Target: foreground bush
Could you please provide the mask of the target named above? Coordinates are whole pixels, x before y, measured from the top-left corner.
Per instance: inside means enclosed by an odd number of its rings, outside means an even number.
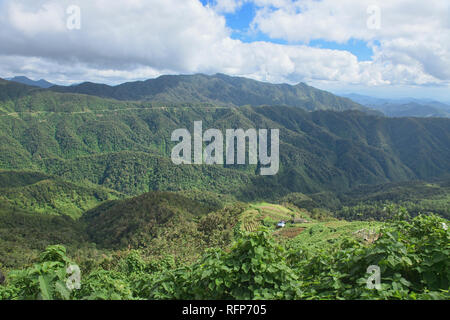
[[[341,241],[331,249],[318,251],[298,245],[288,249],[275,242],[268,230],[264,228],[254,233],[241,233],[229,249],[208,249],[198,261],[192,264],[178,265],[171,256],[158,260],[142,257],[138,251],[130,251],[111,269],[105,270],[99,265],[81,278],[81,289],[69,290],[67,286],[67,267],[72,264],[62,246],[52,246],[42,253],[38,262],[31,267],[18,271],[13,271],[8,274],[6,286],[0,286],[0,299],[92,299],[99,300],[142,299],[450,299],[449,289],[450,279],[450,239],[447,220],[434,215],[421,215],[411,220],[403,210],[400,218],[385,224],[381,231],[381,237],[371,244],[348,238]],[[378,266],[380,271],[380,287],[373,289],[366,288],[370,276],[367,272],[368,266]]]
[[[388,224],[381,230],[382,236],[372,245],[364,244],[353,239],[348,239],[332,252],[324,252],[308,259],[292,261],[302,271],[303,289],[303,298],[340,299],[449,299],[450,267],[450,241],[449,232],[446,228],[447,221],[435,215],[423,216],[421,215],[409,222],[402,220],[398,220]],[[366,273],[369,266],[379,266],[381,275],[380,289],[367,289],[367,281],[370,275]]]

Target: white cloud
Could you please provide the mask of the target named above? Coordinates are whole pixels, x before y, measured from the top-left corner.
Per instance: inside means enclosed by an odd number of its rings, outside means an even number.
[[[26,6],[21,3],[12,2],[9,7],[9,15],[10,21],[13,27],[27,35],[33,36],[39,33],[47,32],[50,33],[63,31],[65,29],[64,12],[64,7],[57,3],[45,3],[36,11],[28,11]]]
[[[395,83],[402,82],[414,82],[418,84],[425,82],[431,82],[450,81],[450,51],[449,2],[442,0],[415,1],[409,0],[382,1],[364,0],[327,0],[317,1],[313,0],[289,1],[289,5],[284,1],[254,0],[262,6],[258,11],[252,24],[254,28],[274,38],[284,39],[291,42],[307,42],[317,39],[341,43],[345,43],[351,39],[370,41],[376,40],[381,43],[373,60],[373,66],[384,72],[384,77],[388,81]],[[374,5],[379,7],[380,29],[369,28],[366,23],[374,14],[366,9]],[[394,64],[395,67],[382,67],[386,64]]]
[[[212,3],[212,7],[218,12],[225,13],[233,13],[241,7],[246,0],[214,0]]]
[[[405,6],[412,1],[398,0],[400,8],[388,3],[382,11],[382,28],[376,31],[365,28],[365,0],[342,0],[339,7],[333,0],[291,2],[287,0],[253,0],[260,10],[254,21],[255,27],[271,36],[294,41],[306,41],[319,38],[344,42],[349,39],[380,40],[380,45],[374,47],[374,61],[359,61],[351,52],[314,48],[304,45],[281,45],[268,42],[245,43],[231,38],[231,33],[221,12],[234,12],[247,0],[217,0],[212,7],[205,7],[197,0],[118,0],[114,1],[100,0],[38,0],[33,2],[24,0],[3,0],[0,4],[0,73],[3,77],[20,74],[66,83],[86,80],[112,83],[149,78],[168,73],[213,73],[220,72],[274,82],[307,82],[320,85],[333,83],[371,85],[449,84],[449,22],[441,20],[442,12],[417,3],[417,9]],[[69,30],[65,27],[66,7],[73,4],[81,7],[81,30]],[[435,14],[431,22],[426,16]],[[415,17],[414,23],[407,22]]]

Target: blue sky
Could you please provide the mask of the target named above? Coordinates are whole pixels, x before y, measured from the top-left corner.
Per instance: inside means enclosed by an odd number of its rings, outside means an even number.
[[[450,1],[434,0],[383,1],[379,0],[153,0],[138,1],[116,0],[104,7],[105,0],[0,0],[0,77],[6,78],[22,74],[32,79],[43,79],[63,85],[88,81],[110,84],[153,78],[166,74],[222,73],[275,83],[291,83],[304,82],[315,87],[337,93],[353,92],[376,96],[429,98],[450,101]],[[74,5],[78,7],[80,15],[75,18],[66,11]],[[80,28],[68,28],[69,21],[80,21]]]
[[[358,58],[358,62],[371,62],[374,58],[373,46],[380,48],[381,42],[377,39],[366,40],[351,38],[346,41],[330,41],[319,38],[306,41],[289,41],[280,37],[272,37],[251,26],[259,9],[253,1],[244,2],[238,9],[231,13],[221,12],[226,19],[226,26],[232,30],[231,38],[247,43],[251,43],[257,41],[261,41],[285,45],[305,45],[315,48],[337,50],[349,52]],[[351,86],[342,86],[337,83],[329,85],[316,85],[318,87],[338,93],[350,93],[354,91],[364,94],[381,97],[388,96],[394,98],[402,98],[408,96],[419,98],[430,98],[446,102],[450,102],[450,94],[447,92],[448,86],[436,85],[414,86],[409,85],[397,86],[388,85],[374,86],[355,84]],[[213,8],[217,0],[201,0],[202,4]]]
[[[303,42],[290,42],[280,38],[272,38],[265,34],[251,29],[251,24],[258,8],[253,2],[245,2],[239,9],[232,13],[224,13],[227,26],[233,31],[231,35],[233,39],[237,39],[249,43],[256,41],[265,41],[280,44],[305,44],[314,47],[326,49],[344,50],[352,53],[362,61],[367,61],[372,59],[373,51],[367,42],[355,39],[352,39],[347,42],[342,44],[319,39],[311,41],[307,43]],[[206,6],[212,6],[215,2],[211,0],[201,0],[202,4]]]

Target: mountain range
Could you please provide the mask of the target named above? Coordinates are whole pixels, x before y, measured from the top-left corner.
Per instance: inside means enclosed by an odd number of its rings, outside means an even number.
[[[251,105],[274,105],[299,107],[309,111],[324,110],[333,110],[337,111],[350,110],[360,110],[372,115],[384,115],[390,117],[450,117],[450,104],[440,102],[429,99],[404,98],[400,99],[378,98],[353,93],[336,96],[301,83],[297,85],[281,84],[272,84],[239,77],[232,77],[222,74],[211,75],[198,74],[194,75],[168,75],[149,80],[124,83],[116,86],[87,82],[65,86],[57,86],[43,79],[35,81],[23,76],[5,79],[27,85],[51,90],[59,92],[87,94],[105,98],[110,98],[118,100],[150,101],[176,104],[185,103],[208,103],[216,105],[234,106]]]
[[[42,88],[49,88],[55,85],[49,82],[44,79],[41,79],[37,81],[32,80],[24,76],[16,76],[16,77],[4,79],[7,80],[20,83],[31,86],[34,86]]]
[[[171,76],[114,87],[91,84],[46,89],[0,79],[0,266],[3,271],[31,266],[49,245],[64,245],[82,269],[84,279],[110,273],[114,265],[133,275],[129,282],[137,282],[129,267],[142,265],[133,258],[124,258],[124,253],[136,254],[135,248],[150,261],[148,276],[171,259],[173,266],[197,261],[208,248],[223,248],[233,253],[233,242],[244,229],[247,238],[263,227],[302,262],[311,255],[296,255],[305,248],[342,251],[340,243],[364,229],[379,225],[372,220],[389,220],[404,207],[413,215],[430,211],[448,219],[450,215],[450,118],[392,118],[369,113],[366,108],[350,100],[304,85],[272,85],[241,78],[196,75],[192,76]],[[202,120],[204,129],[280,129],[280,170],[276,176],[260,176],[260,165],[174,165],[171,160],[171,151],[177,142],[170,141],[174,129],[186,128],[193,133],[194,122]],[[280,230],[275,227],[280,220],[301,222]],[[273,261],[288,261],[292,256],[279,258]],[[365,262],[360,277],[367,274]],[[108,277],[107,283],[120,283]],[[236,255],[245,257],[251,250]]]
[[[391,117],[450,117],[450,104],[440,102],[428,99],[416,99],[412,98],[394,99],[375,98],[373,97],[356,94],[341,95],[367,107],[381,112],[385,115]]]
[[[338,97],[328,92],[311,87],[303,83],[296,85],[267,83],[240,77],[233,77],[222,74],[218,74],[210,76],[201,74],[194,75],[165,75],[157,78],[144,81],[131,82],[113,86],[88,82],[69,87],[61,86],[55,86],[50,89],[57,92],[87,94],[105,98],[110,98],[118,100],[149,101],[178,104],[183,103],[206,103],[225,106],[237,106],[250,105],[254,106],[265,105],[274,105],[298,107],[309,111],[322,110],[333,110],[337,111],[350,110],[367,110],[362,106],[346,98]]]
[[[362,185],[442,177],[450,173],[450,124],[448,119],[415,119],[403,118],[393,119],[368,115],[357,110],[334,111],[324,110],[309,112],[303,109],[308,105],[320,108],[326,98],[347,107],[358,105],[310,87],[305,87],[309,95],[310,102],[299,108],[300,104],[295,106],[242,106],[227,105],[233,95],[225,95],[225,100],[214,105],[198,103],[169,104],[159,101],[123,101],[91,95],[46,90],[6,81],[0,81],[0,168],[11,170],[33,170],[58,176],[66,180],[79,183],[84,181],[130,195],[137,195],[151,190],[176,191],[195,188],[200,190],[232,195],[240,199],[275,198],[291,192],[312,192],[346,190]],[[223,131],[229,128],[280,128],[280,173],[275,177],[263,178],[258,175],[256,166],[174,166],[170,159],[171,148],[175,145],[170,139],[172,131],[179,128],[192,128],[194,121],[202,120],[205,128],[216,128]],[[254,86],[251,91],[265,93],[264,89],[257,89],[260,83],[237,78],[236,83],[249,83]],[[198,78],[217,84],[216,77],[193,76],[188,78],[195,84]],[[270,91],[284,86],[261,84]],[[178,81],[171,76],[167,78],[179,84],[186,82],[184,75]],[[284,90],[300,90],[301,86],[288,87]],[[233,82],[233,78],[225,77],[226,81]],[[246,97],[234,98],[244,101]]]

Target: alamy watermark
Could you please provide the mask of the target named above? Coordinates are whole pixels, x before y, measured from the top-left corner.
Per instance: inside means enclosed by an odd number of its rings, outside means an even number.
[[[66,10],[67,18],[66,22],[66,26],[68,30],[80,30],[81,28],[81,9],[79,6],[75,5],[70,5]]]
[[[372,265],[368,267],[367,272],[369,274],[371,274],[366,283],[368,289],[375,289],[380,290],[381,288],[381,270],[379,266],[375,265]]]
[[[81,289],[81,273],[80,269],[78,265],[70,265],[66,270],[67,275],[69,276],[66,282],[66,286],[70,291],[77,290]]]
[[[373,30],[377,30],[381,29],[381,8],[377,5],[369,5],[367,9],[367,13],[369,16],[366,23],[368,29]]]
[[[224,135],[219,129],[209,129],[203,133],[202,121],[194,121],[193,145],[191,133],[186,129],[178,129],[172,132],[171,141],[175,142],[179,142],[172,150],[171,158],[173,163],[177,165],[186,164],[195,164],[199,165],[204,164],[211,165],[215,164],[240,165],[246,165],[247,143],[248,139],[248,164],[260,165],[260,175],[276,175],[279,170],[279,129],[271,129],[270,150],[270,157],[268,138],[269,130],[265,129],[258,130],[254,129],[249,129],[245,131],[242,129],[227,129],[225,135],[225,148],[224,145]],[[203,149],[204,142],[209,144]],[[225,149],[226,158],[224,162],[224,150]]]

